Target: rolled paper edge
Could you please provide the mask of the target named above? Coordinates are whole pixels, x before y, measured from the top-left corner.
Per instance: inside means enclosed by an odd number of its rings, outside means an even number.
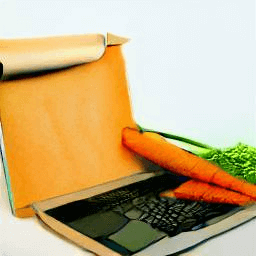
[[[3,45],[2,50],[0,50],[0,80],[7,80],[20,75],[44,71],[51,71],[91,62],[99,60],[104,54],[107,46],[105,36],[101,34],[86,34],[86,35],[54,37],[31,39],[4,40],[0,41],[0,45]],[[22,44],[23,49],[17,50],[19,43]]]

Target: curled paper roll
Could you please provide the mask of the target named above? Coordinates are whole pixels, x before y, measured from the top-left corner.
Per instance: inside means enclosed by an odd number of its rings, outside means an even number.
[[[17,75],[28,73],[38,72],[47,70],[51,70],[69,67],[75,65],[96,61],[102,57],[105,51],[107,45],[119,44],[127,41],[127,39],[115,36],[108,33],[107,40],[103,34],[94,34],[78,35],[40,38],[20,39],[6,39],[0,40],[0,79],[4,80]]]

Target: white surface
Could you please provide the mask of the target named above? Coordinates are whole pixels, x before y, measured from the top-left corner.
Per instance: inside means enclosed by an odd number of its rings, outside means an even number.
[[[187,136],[214,146],[230,146],[240,141],[256,146],[255,65],[255,1],[227,0],[223,1],[217,0],[128,1],[38,1],[24,1],[0,0],[0,37],[11,38],[19,37],[110,32],[132,38],[131,42],[124,47],[135,119],[142,126]],[[36,219],[17,219],[11,215],[2,170],[1,174],[0,230],[0,256],[27,256],[42,255],[46,256],[91,255],[43,228]],[[250,222],[209,241],[184,255],[203,256],[255,255],[256,247],[254,240],[256,232],[256,220]]]

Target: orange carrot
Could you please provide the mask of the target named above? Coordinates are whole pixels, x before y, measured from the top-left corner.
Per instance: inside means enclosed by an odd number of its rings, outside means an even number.
[[[193,180],[189,180],[181,185],[177,188],[169,191],[163,192],[160,196],[168,197],[172,197],[174,196],[179,199],[183,199],[197,201],[203,201],[209,203],[222,203],[239,205],[243,206],[252,203],[253,199],[250,197],[230,190],[206,183],[199,181]]]
[[[159,139],[140,132],[138,130],[129,128],[124,128],[122,132],[122,142],[125,147],[149,160],[170,171],[179,175],[187,176],[197,180],[218,185],[241,193],[256,199],[256,186],[234,177],[229,174],[210,162],[188,152],[164,140]]]

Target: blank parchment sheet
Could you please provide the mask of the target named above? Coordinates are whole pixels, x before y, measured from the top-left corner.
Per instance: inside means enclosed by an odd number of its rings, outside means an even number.
[[[123,46],[123,51],[126,62],[128,82],[134,118],[138,124],[143,127],[187,137],[218,148],[232,147],[241,142],[256,147],[256,50],[256,5],[254,0],[214,0],[165,0],[131,1],[98,0],[90,1],[40,0],[28,1],[0,0],[0,39],[95,33],[110,33],[131,38],[130,42]],[[93,255],[58,235],[42,224],[36,218],[20,219],[13,216],[9,204],[4,173],[1,167],[0,174],[0,256],[85,256]],[[254,219],[179,255],[188,256],[231,256],[239,255],[254,256],[256,251],[256,220]]]

